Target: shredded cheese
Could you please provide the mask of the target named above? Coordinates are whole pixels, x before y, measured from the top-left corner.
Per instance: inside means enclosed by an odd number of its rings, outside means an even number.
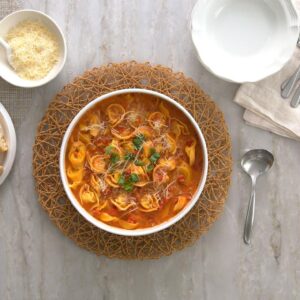
[[[38,80],[44,78],[51,70],[58,61],[59,55],[59,48],[57,39],[41,22],[35,21],[27,20],[20,23],[9,31],[6,37],[7,42],[12,49],[12,64],[17,73],[21,78],[29,80]]]

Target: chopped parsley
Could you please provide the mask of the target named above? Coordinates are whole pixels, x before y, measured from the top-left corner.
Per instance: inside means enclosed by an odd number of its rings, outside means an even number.
[[[120,159],[120,158],[119,154],[115,153],[111,153],[110,158],[110,160],[112,164],[116,164]]]
[[[131,192],[133,189],[133,185],[129,183],[125,183],[123,186],[124,190],[128,192]]]
[[[106,147],[105,148],[105,154],[109,155],[113,152],[111,151],[115,148],[111,145],[110,145]]]
[[[137,160],[133,163],[137,166],[143,166],[146,164],[144,162],[140,160]]]
[[[139,180],[139,176],[137,174],[133,173],[126,177],[125,175],[121,175],[118,180],[118,183],[125,191],[130,192],[132,191],[134,187],[134,183],[138,182]]]
[[[150,148],[150,155],[152,155],[156,152],[155,148],[151,147],[153,148]]]
[[[150,161],[155,164],[158,160],[160,158],[160,154],[158,152],[154,152],[150,157]]]
[[[139,150],[142,146],[142,145],[145,140],[145,136],[142,134],[140,134],[136,136],[133,140],[133,144],[136,150]]]
[[[130,175],[129,181],[133,183],[135,183],[139,181],[139,176],[137,174],[133,173]]]
[[[130,160],[128,161],[133,160],[134,160],[135,156],[135,154],[129,152],[127,153],[126,153],[124,157],[125,159],[126,160]]]
[[[146,172],[148,173],[152,171],[154,169],[154,165],[153,164],[149,164],[146,168]]]
[[[123,175],[121,175],[118,180],[118,184],[122,186],[123,184],[124,186],[126,179],[125,181],[125,176]]]

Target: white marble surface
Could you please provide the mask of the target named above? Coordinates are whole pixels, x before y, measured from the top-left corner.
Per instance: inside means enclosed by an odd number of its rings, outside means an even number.
[[[242,118],[242,109],[233,103],[232,99],[238,86],[218,79],[209,74],[197,61],[192,45],[188,29],[190,12],[196,0],[89,0],[85,1],[25,0],[23,7],[41,10],[54,17],[62,27],[68,42],[69,53],[66,66],[58,78],[46,86],[32,91],[32,97],[25,109],[20,100],[16,104],[25,114],[19,121],[17,132],[19,145],[14,169],[7,181],[0,189],[0,299],[95,299],[150,300],[205,299],[210,300],[261,299],[265,300],[300,299],[300,175],[300,144],[244,125]],[[121,261],[98,257],[79,248],[61,234],[59,230],[52,224],[37,202],[32,175],[31,159],[35,130],[49,102],[62,86],[86,69],[110,62],[133,60],[164,64],[191,77],[219,104],[225,114],[233,141],[234,169],[231,191],[224,213],[209,232],[192,247],[168,257],[153,261]],[[258,183],[257,213],[252,246],[248,247],[242,243],[242,230],[251,183],[239,167],[239,159],[246,148],[263,147],[272,151],[277,159],[272,171]]]

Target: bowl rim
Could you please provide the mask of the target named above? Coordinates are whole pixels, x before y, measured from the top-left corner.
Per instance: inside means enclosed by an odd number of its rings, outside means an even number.
[[[199,199],[207,179],[208,167],[208,156],[206,142],[200,127],[190,113],[180,104],[171,98],[161,93],[148,89],[130,88],[128,89],[123,89],[107,93],[93,100],[85,106],[78,112],[69,125],[64,135],[61,146],[60,152],[59,163],[60,175],[64,189],[70,201],[77,211],[89,222],[99,228],[110,233],[125,236],[142,236],[152,234],[168,228],[183,218],[194,206]],[[130,93],[139,93],[151,95],[158,97],[161,99],[170,103],[179,109],[189,120],[195,129],[198,136],[198,140],[200,140],[203,154],[203,173],[197,189],[192,198],[184,209],[170,219],[153,227],[149,227],[141,229],[128,230],[112,226],[98,220],[91,215],[82,207],[77,199],[76,199],[68,185],[68,182],[65,170],[65,159],[67,144],[71,133],[81,117],[96,104],[115,96]]]
[[[223,72],[220,72],[216,70],[205,61],[202,56],[201,52],[201,48],[195,40],[194,34],[195,36],[194,26],[193,26],[196,13],[196,10],[202,8],[200,7],[201,3],[205,4],[209,1],[205,0],[197,0],[192,9],[190,17],[190,33],[194,48],[197,54],[198,59],[205,68],[207,70],[214,75],[226,81],[230,82],[239,83],[239,84],[256,82],[261,80],[276,73],[282,69],[291,58],[296,48],[297,39],[299,38],[300,30],[300,22],[299,15],[297,11],[294,3],[290,0],[283,0],[285,1],[278,0],[281,4],[286,6],[286,10],[288,11],[290,19],[291,25],[288,27],[293,31],[293,35],[295,38],[295,43],[290,45],[290,49],[287,52],[282,60],[275,66],[264,72],[260,72],[260,74],[255,76],[249,76],[244,72],[241,77],[240,74],[232,73],[227,75]]]
[[[5,159],[3,165],[4,169],[2,174],[0,174],[0,186],[2,185],[9,174],[12,168],[15,159],[16,151],[16,145],[17,143],[16,138],[16,134],[14,126],[11,118],[7,111],[2,103],[0,103],[0,114],[3,118],[4,122],[5,123],[0,125],[2,125],[5,136],[5,137],[8,141],[8,147],[9,147],[7,152],[5,155]]]
[[[62,41],[62,45],[63,45],[62,49],[63,55],[58,67],[55,73],[52,74],[49,78],[45,77],[41,79],[36,81],[34,80],[26,80],[21,78],[20,84],[16,83],[5,76],[5,73],[0,73],[0,77],[7,82],[17,87],[28,88],[28,89],[42,86],[48,83],[57,77],[62,70],[65,64],[67,56],[67,46],[65,37],[61,28],[55,20],[51,17],[45,13],[41,11],[33,9],[20,9],[22,10],[17,10],[7,15],[1,20],[0,19],[0,24],[15,15],[22,14],[25,12],[28,12],[42,16],[44,18],[49,20],[56,28]],[[47,80],[43,79],[47,78]]]

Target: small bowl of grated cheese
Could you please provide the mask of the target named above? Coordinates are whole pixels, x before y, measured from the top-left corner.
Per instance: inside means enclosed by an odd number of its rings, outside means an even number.
[[[20,10],[9,15],[0,21],[0,37],[8,44],[11,50],[10,64],[8,61],[5,49],[0,46],[0,77],[13,85],[26,88],[38,87],[47,83],[56,77],[60,72],[65,64],[67,52],[66,42],[63,34],[60,28],[53,19],[40,11],[32,10]]]

